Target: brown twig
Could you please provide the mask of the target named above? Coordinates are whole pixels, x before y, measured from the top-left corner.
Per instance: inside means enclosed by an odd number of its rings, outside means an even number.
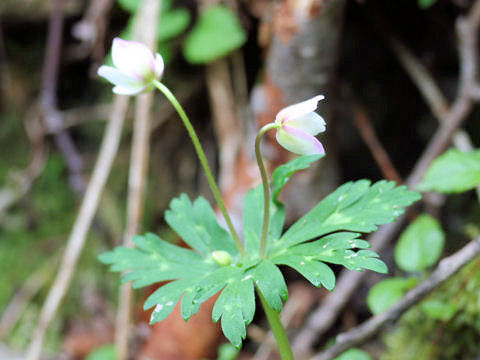
[[[457,97],[443,121],[440,127],[436,132],[405,182],[410,188],[414,188],[419,182],[432,162],[445,148],[451,140],[453,135],[472,110],[475,90],[477,86],[477,71],[478,58],[476,49],[480,7],[480,0],[476,0],[468,17],[458,19],[456,28],[459,40],[460,74],[459,88]],[[305,326],[294,339],[293,344],[294,350],[301,356],[307,355],[314,341],[326,331],[333,324],[339,313],[348,301],[361,281],[365,273],[352,272],[344,270],[339,277],[334,292],[329,294],[321,305],[309,318]],[[395,222],[382,227],[369,238],[374,251],[380,251],[385,247],[392,237],[402,225],[405,219],[405,214]]]
[[[91,179],[88,185],[71,233],[68,239],[66,247],[58,273],[40,313],[40,318],[37,324],[25,358],[27,360],[36,360],[40,358],[46,331],[54,317],[68,289],[89,229],[98,206],[99,201],[114,159],[117,152],[129,97],[121,96],[116,96],[109,122],[105,131],[100,150]]]
[[[133,137],[131,148],[127,202],[126,226],[123,238],[123,246],[134,247],[132,238],[139,232],[143,213],[145,194],[146,177],[148,170],[148,162],[150,150],[150,124],[153,93],[151,92],[137,96],[135,106],[135,115]],[[129,345],[129,328],[132,304],[132,291],[131,284],[127,283],[120,287],[119,301],[115,332],[115,343],[118,360],[125,360],[130,357],[128,353]],[[138,23],[144,25],[136,29],[136,38],[154,50],[156,46],[156,32],[161,6],[161,0],[145,0],[138,14],[139,18]]]
[[[388,323],[394,322],[405,312],[424,298],[428,294],[455,274],[464,266],[480,254],[480,237],[469,243],[456,253],[442,260],[434,271],[427,280],[408,292],[400,301],[384,312],[371,318],[369,320],[345,333],[338,335],[336,343],[332,346],[314,357],[313,360],[328,360],[332,359],[351,347],[359,344],[368,339],[382,329]]]
[[[353,117],[354,123],[358,130],[360,135],[372,154],[383,175],[386,179],[395,181],[398,185],[404,182],[393,164],[388,154],[382,144],[377,137],[375,129],[372,124],[366,110],[353,95],[351,89],[346,86],[345,85],[344,92],[347,98],[348,97],[353,108]]]
[[[66,130],[64,130],[61,124],[62,122],[57,107],[56,90],[57,92],[58,75],[63,28],[64,16],[64,0],[55,0],[50,19],[46,51],[42,76],[42,89],[39,99],[40,109],[45,125],[49,132],[54,133],[55,144],[64,156],[69,170],[71,186],[77,194],[83,193],[86,185],[82,175],[83,167],[83,161],[72,139]]]
[[[430,107],[432,112],[440,123],[444,122],[446,117],[449,112],[449,105],[440,88],[429,71],[411,51],[398,39],[394,36],[390,34],[387,39],[394,53],[405,70],[419,90]],[[473,150],[473,145],[471,139],[465,131],[461,130],[457,130],[452,137],[452,141],[455,147],[460,150],[465,152],[469,152]],[[480,185],[477,188],[477,197],[480,198]],[[471,89],[475,90],[475,86]],[[476,92],[472,91],[472,95]]]

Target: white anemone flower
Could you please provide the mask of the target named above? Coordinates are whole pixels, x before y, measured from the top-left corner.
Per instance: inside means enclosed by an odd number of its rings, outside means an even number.
[[[315,112],[319,101],[324,99],[324,95],[319,95],[300,103],[286,107],[279,112],[275,119],[275,124],[279,125],[277,129],[276,138],[279,144],[287,150],[300,155],[325,154],[324,146],[314,136],[326,130],[326,124],[323,118]]]
[[[115,38],[112,45],[112,58],[114,67],[103,65],[98,70],[98,75],[102,76],[114,85],[113,92],[117,94],[128,95],[133,95],[152,90],[152,81],[158,79],[162,76],[164,69],[164,63],[160,54],[153,55],[152,51],[148,47],[142,43]]]

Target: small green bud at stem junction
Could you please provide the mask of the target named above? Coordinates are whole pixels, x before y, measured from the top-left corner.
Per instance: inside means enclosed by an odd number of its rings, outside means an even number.
[[[232,260],[230,255],[228,252],[221,250],[217,251],[213,251],[212,254],[213,259],[221,266],[227,266],[231,264],[231,260]]]

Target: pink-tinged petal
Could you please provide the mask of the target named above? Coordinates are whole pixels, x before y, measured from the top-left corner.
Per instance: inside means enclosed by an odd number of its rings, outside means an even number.
[[[155,57],[155,78],[157,78],[157,79],[161,77],[164,71],[164,63],[163,59],[161,55],[157,53]]]
[[[314,112],[310,112],[299,117],[288,120],[284,124],[304,131],[312,135],[316,135],[326,130],[326,124],[324,120],[321,116]]]
[[[139,80],[147,81],[154,76],[155,66],[155,61],[151,50],[145,45],[141,43],[133,41],[129,41],[118,38],[113,39],[112,52],[112,59],[115,66],[122,72],[130,76],[135,77]]]
[[[297,154],[302,155],[324,154],[325,152],[323,145],[313,136],[302,130],[301,130],[287,126],[284,126],[278,130],[276,134],[276,138],[279,144],[287,150]]]
[[[141,91],[145,86],[144,82],[137,79],[129,76],[125,74],[117,69],[112,67],[103,65],[97,71],[98,75],[103,77],[118,87],[119,87],[132,94]]]
[[[315,111],[317,107],[317,103],[325,98],[323,95],[319,95],[300,103],[289,106],[281,110],[277,115],[275,121],[277,123],[283,123],[291,119],[296,118],[308,113]]]

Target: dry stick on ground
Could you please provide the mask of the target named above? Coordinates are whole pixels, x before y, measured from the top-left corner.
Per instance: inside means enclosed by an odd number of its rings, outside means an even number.
[[[55,144],[61,152],[66,160],[69,171],[71,185],[74,191],[78,194],[83,193],[86,185],[82,176],[83,166],[83,161],[72,139],[67,131],[63,129],[62,123],[57,106],[56,96],[60,55],[62,40],[64,13],[63,14],[65,0],[55,0],[52,12],[50,19],[47,43],[47,47],[42,74],[42,88],[40,96],[40,109],[45,125],[49,132],[54,133]]]
[[[445,148],[451,140],[453,135],[472,110],[477,84],[478,58],[476,47],[477,43],[477,32],[480,19],[480,0],[476,0],[467,18],[458,18],[456,25],[459,44],[460,70],[460,83],[457,97],[450,109],[443,118],[442,124],[428,144],[423,154],[417,162],[406,183],[410,187],[414,187],[421,179],[431,163]],[[322,335],[332,326],[340,312],[346,304],[363,278],[364,273],[343,270],[337,281],[335,291],[329,294],[318,309],[312,313],[301,332],[296,336],[293,342],[294,351],[301,356],[308,355],[312,345],[316,339]],[[374,251],[381,251],[400,227],[405,219],[403,214],[396,222],[383,226],[374,234],[370,238],[371,243]]]
[[[371,318],[365,322],[343,334],[338,335],[336,344],[315,356],[313,360],[329,360],[334,358],[346,350],[365,341],[382,329],[386,324],[394,322],[404,313],[413,306],[419,302],[432,291],[454,275],[464,266],[480,254],[480,236],[469,243],[456,253],[442,260],[434,271],[427,280],[408,292],[400,301],[384,312]]]
[[[153,97],[153,92],[138,95],[135,104],[135,113],[133,137],[131,148],[127,202],[127,213],[126,226],[123,239],[123,246],[134,247],[132,239],[139,231],[143,214],[146,180],[150,148],[150,122]],[[131,283],[125,283],[120,288],[119,301],[115,332],[115,341],[118,360],[126,360],[129,356],[128,351],[129,329],[132,301],[132,292]],[[147,45],[150,49],[155,49],[157,24],[160,13],[161,0],[144,0],[140,10],[138,23],[145,26],[137,28],[136,38]]]
[[[101,148],[91,178],[89,182],[71,233],[68,239],[66,247],[58,273],[42,308],[39,320],[28,348],[25,360],[36,360],[40,358],[46,331],[54,317],[67,291],[78,261],[79,256],[86,240],[86,236],[98,207],[99,201],[117,151],[129,98],[125,96],[115,96],[112,112],[102,142]]]

